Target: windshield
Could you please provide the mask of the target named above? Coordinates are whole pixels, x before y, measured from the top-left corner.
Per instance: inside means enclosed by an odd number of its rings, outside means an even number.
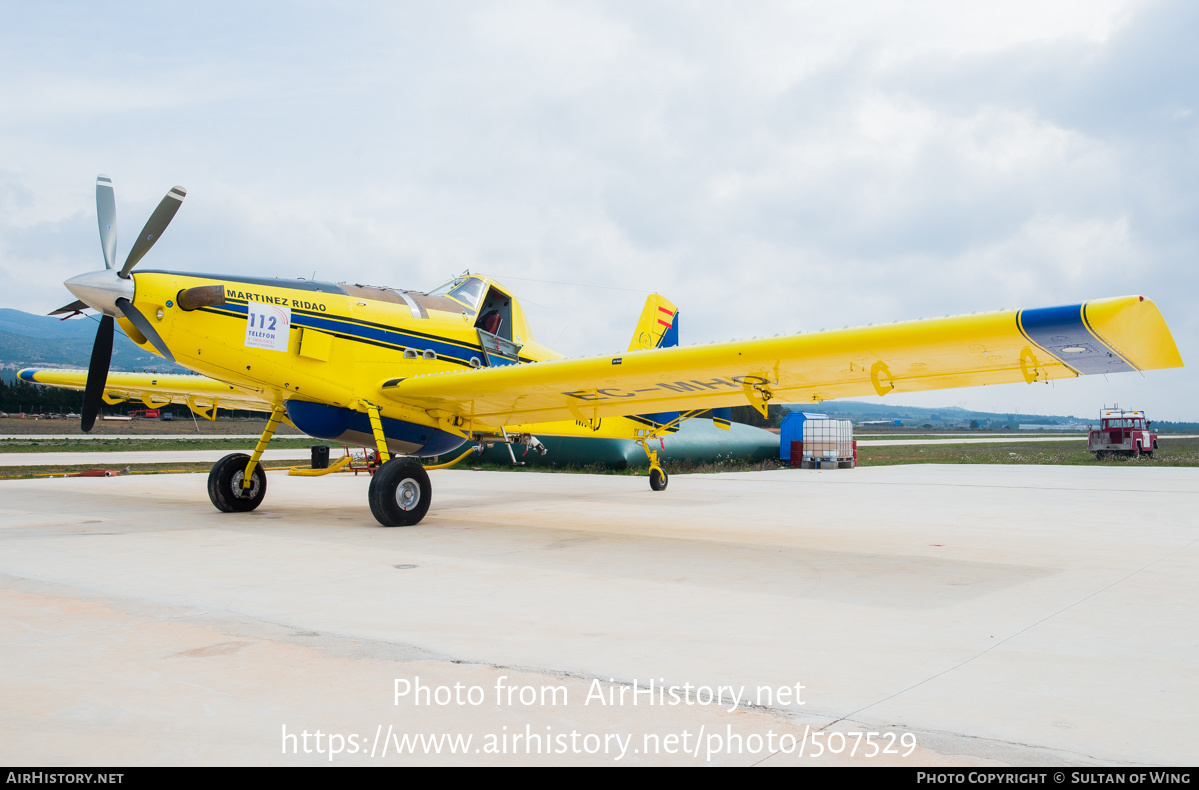
[[[428,296],[450,296],[473,310],[482,296],[484,289],[484,281],[474,277],[460,277],[430,292]]]
[[[466,277],[459,277],[427,293],[428,296],[446,296],[451,290],[465,281]]]

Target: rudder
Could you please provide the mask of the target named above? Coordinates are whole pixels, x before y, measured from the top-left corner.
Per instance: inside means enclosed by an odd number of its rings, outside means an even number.
[[[678,346],[678,311],[674,304],[659,294],[654,293],[648,296],[644,307],[627,350],[632,351]]]

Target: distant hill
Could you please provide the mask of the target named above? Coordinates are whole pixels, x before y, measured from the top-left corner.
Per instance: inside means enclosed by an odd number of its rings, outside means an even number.
[[[976,421],[983,424],[1006,423],[1015,428],[1017,424],[1037,424],[1052,425],[1081,422],[1086,423],[1086,418],[1066,416],[978,412],[955,407],[944,407],[936,408],[867,403],[852,401],[833,401],[814,406],[792,406],[788,409],[824,413],[840,419],[850,419],[855,421],[887,419],[901,419],[905,425],[929,423],[937,427],[949,427]]]
[[[1064,430],[1078,430],[1080,425],[1088,424],[1088,419],[1068,416],[978,412],[955,407],[925,407],[867,403],[855,401],[828,401],[818,404],[771,404],[769,420],[763,419],[753,407],[733,407],[732,420],[762,427],[778,427],[787,412],[796,411],[825,414],[834,419],[847,419],[857,424],[868,421],[901,421],[901,425],[885,424],[874,424],[864,427],[879,431],[899,431],[924,428],[940,429],[999,430],[1005,429],[1016,430],[1020,425],[1057,426]]]
[[[1061,430],[1079,430],[1078,425],[1097,425],[1097,416],[1086,417],[978,412],[955,407],[936,408],[865,403],[852,401],[831,401],[816,405],[796,405],[780,407],[779,420],[783,410],[823,413],[834,419],[848,419],[858,423],[868,420],[901,420],[902,426],[870,425],[858,429],[884,432],[920,429],[926,426],[937,429],[1017,430],[1021,426],[1032,425]],[[1155,430],[1161,433],[1180,432],[1191,433],[1199,430],[1199,422],[1177,422],[1151,419]]]
[[[84,368],[88,366],[99,320],[95,315],[63,321],[55,317],[33,315],[14,309],[0,308],[0,369],[8,380],[15,371],[25,367],[59,367]],[[187,373],[186,369],[141,349],[125,336],[118,327],[114,341],[114,349],[111,370],[142,371],[164,373]]]

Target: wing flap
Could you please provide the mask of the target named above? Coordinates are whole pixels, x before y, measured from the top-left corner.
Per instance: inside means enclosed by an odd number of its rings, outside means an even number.
[[[1024,381],[1028,383],[1119,369],[1153,369],[1183,365],[1168,328],[1153,302],[1133,295],[1058,308],[990,313],[709,345],[633,351],[616,356],[569,359],[390,380],[379,388],[385,397],[404,404],[497,425],[642,414],[670,409],[704,409],[766,402],[801,403],[860,396]]]

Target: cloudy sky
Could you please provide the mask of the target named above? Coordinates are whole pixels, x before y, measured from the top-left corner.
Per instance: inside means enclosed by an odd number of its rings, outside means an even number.
[[[0,59],[0,305],[43,313],[71,300],[61,280],[103,266],[95,223],[94,176],[107,172],[116,184],[123,250],[170,185],[186,186],[188,201],[142,266],[368,283],[426,290],[467,269],[495,274],[519,294],[540,340],[570,355],[625,349],[646,292],[663,292],[680,306],[683,341],[699,342],[1133,294],[1154,298],[1171,326],[1185,362],[1198,365],[1199,320],[1192,308],[1199,282],[1199,3],[1130,0],[861,3],[505,2],[490,3],[4,3]],[[1104,402],[1145,409],[1159,419],[1199,419],[1199,375],[1186,370],[887,397],[908,404],[1092,416]]]

